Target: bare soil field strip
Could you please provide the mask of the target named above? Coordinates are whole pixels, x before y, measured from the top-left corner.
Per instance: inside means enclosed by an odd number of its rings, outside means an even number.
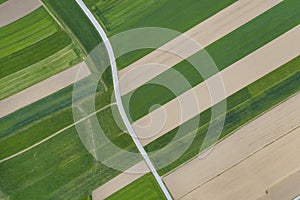
[[[214,200],[222,199],[241,200],[239,199],[250,200],[259,198],[264,194],[268,193],[267,189],[272,185],[282,179],[283,179],[292,172],[300,169],[300,147],[299,149],[300,141],[300,128],[298,128],[272,143],[248,158],[229,169],[193,191],[180,199],[188,200],[195,199],[199,200],[203,199],[216,199]],[[298,194],[289,194],[287,190],[283,196],[282,200],[288,200],[288,196],[295,195]],[[294,180],[291,179],[291,184],[299,185],[300,179]],[[222,162],[226,158],[222,157],[223,159],[213,165],[216,165]],[[201,170],[200,168],[197,172],[193,171],[194,177],[198,177],[195,174]],[[290,118],[287,114],[286,118]],[[280,123],[276,121],[272,123]],[[271,133],[267,131],[264,133]]]
[[[285,199],[290,200],[294,198],[298,195],[300,194],[300,186],[299,188],[300,182],[300,169],[295,172],[293,172],[289,175],[278,182],[269,187],[269,189],[267,189],[265,194],[257,200],[283,200]]]
[[[82,62],[76,65],[49,78],[26,89],[22,91],[0,101],[0,118],[5,116],[19,109],[39,100],[66,87],[72,84],[76,81],[76,77],[78,71],[83,64]],[[87,66],[84,64],[84,68],[80,70],[81,72],[77,80],[81,80],[91,74]]]
[[[211,103],[210,93],[207,86],[213,83],[219,76],[222,78],[225,90],[225,94],[227,97],[231,95],[286,63],[299,55],[300,55],[300,48],[298,44],[300,41],[300,25],[289,31],[252,53],[223,70],[218,74],[215,75],[191,89],[169,102],[133,123],[133,127],[142,144],[146,145],[185,122],[224,99],[221,95],[218,99]]]
[[[9,0],[0,5],[0,27],[4,26],[13,22],[21,18],[30,13],[42,5],[40,1],[38,0]]]
[[[183,196],[200,185],[204,184],[216,177],[223,172],[229,169],[257,151],[263,148],[268,144],[280,138],[291,130],[296,128],[299,124],[300,116],[299,117],[300,103],[300,93],[285,102],[279,105],[240,129],[232,135],[217,144],[207,157],[200,159],[196,158],[188,163],[180,167],[165,177],[164,179],[174,197],[179,198]],[[183,179],[187,182],[177,181]]]
[[[144,175],[148,172],[149,172],[148,168],[145,162],[141,161],[126,171],[117,176],[111,180],[100,187],[93,191],[92,196],[93,200],[101,200],[106,198],[118,191],[127,185],[131,183]],[[131,171],[137,171],[137,170],[141,171],[145,171],[145,173],[131,173]]]
[[[144,57],[118,72],[120,83],[120,90],[122,96],[137,88],[166,70],[175,65],[184,59],[190,56],[217,40],[248,22],[283,1],[281,0],[240,0],[211,17],[188,31],[167,43],[158,49],[150,53]],[[147,68],[139,68],[140,66],[151,63],[161,64],[168,67],[156,67],[150,70]],[[177,52],[184,56],[184,58],[182,58],[171,53],[167,50],[172,50],[173,52]],[[190,37],[200,44],[196,45],[187,39]]]

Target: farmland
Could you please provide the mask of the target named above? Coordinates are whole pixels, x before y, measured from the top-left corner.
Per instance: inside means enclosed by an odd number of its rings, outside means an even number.
[[[111,70],[107,68],[101,80],[93,74],[76,83],[46,97],[0,119],[0,198],[19,199],[51,199],[60,200],[71,199],[91,199],[92,191],[116,177],[122,171],[103,163],[110,163],[129,168],[143,159],[139,154],[129,159],[122,150],[137,153],[138,151],[121,119],[114,96]],[[30,14],[0,29],[0,100],[58,73],[86,59],[88,55],[101,41],[100,35],[84,13],[74,0],[42,0],[46,8],[41,7]],[[142,0],[138,1],[120,0],[83,0],[95,15],[109,37],[129,29],[149,26],[162,27],[184,32],[237,1],[235,0],[220,1],[216,0],[189,0],[185,1],[175,0]],[[300,20],[299,4],[297,0],[285,0],[264,13],[213,43],[190,57],[192,60],[208,52],[215,62],[219,70],[223,70],[277,38],[299,24]],[[300,55],[280,67],[233,94],[226,99],[227,104],[226,119],[219,141],[233,134],[240,128],[299,92],[300,66]],[[180,151],[188,139],[193,139],[193,143],[177,160],[158,171],[159,175],[164,176],[196,157],[199,153],[210,123],[212,112],[212,107],[199,114],[201,120],[196,129],[192,125],[198,116],[182,124],[185,131],[176,141],[170,142],[176,135],[178,127],[172,130],[145,146],[147,153],[160,149],[163,151],[151,155],[154,166],[159,166],[175,152]],[[166,104],[189,89],[172,76],[171,70],[167,70],[150,81],[154,82],[166,81],[177,88],[177,93],[173,94],[168,88],[149,83],[142,86],[136,91],[123,96],[124,101],[132,95],[128,112],[135,121],[148,114],[153,105]],[[107,199],[166,199],[152,174],[148,173],[110,196]],[[203,82],[203,77],[184,59],[172,68],[185,78],[193,87]],[[145,49],[129,53],[117,60],[119,71],[154,49]],[[100,56],[106,52],[100,52],[93,65],[89,65],[90,71],[103,70],[102,61],[106,59]],[[225,114],[223,113],[214,122],[213,131],[220,123],[219,119]],[[98,122],[106,136],[99,136]],[[208,148],[215,141],[209,141],[204,148]],[[94,107],[87,107],[91,102],[95,102]],[[97,91],[92,89],[97,82]],[[216,109],[222,103],[212,106]],[[75,117],[74,109],[80,117]],[[112,149],[111,144],[119,148]],[[74,90],[78,96],[74,98]]]
[[[300,87],[297,81],[300,77],[300,57],[298,57],[267,75],[227,98],[227,109],[225,125],[219,140],[221,140],[227,137],[241,127],[287,99],[300,92]],[[198,130],[185,129],[192,132],[186,132],[183,137],[174,142],[171,146],[159,153],[153,156],[153,160],[155,164],[158,164],[162,158],[169,157],[165,155],[170,155],[170,151],[174,152],[178,148],[186,141],[188,137],[193,137],[193,133],[196,133],[196,137],[187,151],[177,160],[158,172],[163,176],[171,172],[179,166],[194,158],[199,154],[200,148],[206,134],[211,115],[210,114],[211,108],[201,113],[200,117],[201,119]],[[174,129],[160,138],[146,146],[146,150],[149,152],[165,147],[175,135],[178,129]],[[142,177],[111,196],[111,197],[130,196],[133,191],[134,190],[129,188],[135,188],[138,181],[142,182],[144,178]],[[181,126],[188,127],[196,119],[192,119]],[[209,146],[208,144],[205,148]]]
[[[0,100],[22,90],[63,70],[81,61],[82,59],[81,53],[78,47],[50,16],[43,7],[38,9],[26,16],[6,26],[0,28],[0,40],[1,44],[0,49],[0,63],[1,67],[0,72],[0,87],[1,95]],[[23,85],[24,80],[30,80],[24,84]],[[42,70],[46,70],[43,73]]]
[[[254,51],[282,34],[288,30],[299,24],[300,17],[299,10],[295,8],[297,1],[291,0],[282,3],[275,7],[248,23],[205,48],[216,64],[217,67],[222,70],[239,60],[248,54]],[[175,84],[179,82],[174,77],[170,79],[172,69],[166,71],[149,82],[164,82],[161,80],[166,80],[177,89],[178,93],[174,94],[172,92],[165,88],[156,84],[146,84],[142,86],[135,91],[123,96],[125,102],[130,96],[129,112],[134,121],[147,114],[152,105],[158,104],[162,105],[189,89],[183,84]],[[190,84],[192,88],[203,81],[203,79],[198,71],[201,71],[201,65],[197,66],[193,66],[186,61],[183,61],[173,67],[177,71],[184,76]],[[200,61],[194,60],[206,54],[203,50],[188,58],[191,60]],[[249,40],[244,40],[244,38],[249,38]],[[267,22],[268,26],[265,25]]]

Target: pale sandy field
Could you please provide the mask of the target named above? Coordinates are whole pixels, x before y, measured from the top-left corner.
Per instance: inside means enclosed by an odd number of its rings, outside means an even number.
[[[244,161],[233,167],[212,180],[196,189],[181,199],[190,200],[195,199],[199,200],[204,199],[202,200],[210,199],[221,200],[225,199],[238,200],[242,199],[247,200],[257,199],[262,195],[264,195],[269,187],[280,180],[290,175],[291,172],[300,169],[300,147],[299,149],[300,141],[300,127],[287,135],[266,147],[262,150],[256,153]],[[281,196],[277,196],[273,199],[290,200],[289,196],[292,197],[299,195],[299,190],[293,190],[296,184],[299,188],[300,181],[299,179],[287,180],[289,185],[292,187],[290,191],[281,192]],[[286,192],[298,192],[291,194]],[[284,189],[279,187],[278,189]]]
[[[299,188],[300,182],[300,170],[299,168],[296,172],[292,172],[275,183],[270,186],[266,191],[266,193],[259,198],[257,199],[260,200],[291,200],[297,196],[300,195],[300,186]]]
[[[39,100],[60,90],[72,84],[77,81],[82,79],[91,74],[87,66],[83,62],[76,65],[53,76],[30,87],[22,91],[0,101],[0,118],[5,116],[19,109]],[[80,68],[80,72],[77,77],[77,74]]]
[[[167,43],[158,49],[154,51],[118,72],[120,83],[120,92],[122,96],[144,84],[148,81],[175,65],[184,59],[190,56],[217,40],[255,18],[269,9],[283,1],[281,0],[240,0],[224,9],[208,19],[197,25],[188,31]],[[188,38],[192,38],[196,43],[193,42]],[[175,54],[181,55],[183,57],[176,56]]]
[[[225,139],[214,147],[212,151],[204,158],[196,158],[164,177],[164,180],[172,194],[177,199],[256,199],[263,195],[262,199],[267,199],[271,196],[282,194],[276,198],[270,199],[288,199],[287,196],[296,196],[295,192],[299,191],[299,187],[293,186],[293,182],[299,186],[300,179],[288,178],[289,176],[294,177],[293,173],[300,168],[299,146],[300,142],[300,122],[299,124],[300,117],[299,113],[300,109],[300,93],[293,97],[264,114],[240,129],[232,135]],[[264,195],[266,190],[268,190],[268,195]]]
[[[0,27],[4,26],[13,22],[27,15],[32,12],[43,4],[38,0],[8,0],[8,1],[1,4],[0,5]]]

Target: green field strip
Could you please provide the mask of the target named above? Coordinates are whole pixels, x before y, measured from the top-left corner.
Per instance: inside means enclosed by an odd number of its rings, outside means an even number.
[[[107,32],[108,36],[110,36],[132,28],[147,27],[162,27],[172,29],[180,32],[184,32],[218,12],[224,8],[235,2],[235,0],[227,0],[223,1],[211,0],[201,0],[200,2],[196,0],[188,0],[184,1],[178,0],[149,0],[151,1],[143,0],[134,2],[127,0],[97,1],[96,5],[93,0],[85,0],[84,2],[88,5],[98,18],[103,25]]]
[[[62,29],[44,8],[40,7],[31,13],[12,23],[0,28],[0,66],[0,92],[1,90],[0,100],[18,92],[62,71],[82,61],[83,57],[80,49]]]
[[[58,31],[49,37],[45,39],[44,39],[37,43],[23,49],[19,51],[8,56],[4,57],[0,59],[0,65],[2,66],[0,69],[0,78],[2,78],[10,74],[14,73],[46,58],[58,51],[62,49],[68,45],[72,42],[71,40],[66,33],[62,31]]]
[[[47,14],[46,10],[42,8],[39,8],[37,9],[31,13],[9,24],[5,26],[1,27],[1,37],[7,36],[11,34],[13,34],[18,31],[20,31],[27,28],[29,24],[34,24],[46,17],[47,19],[49,16],[49,14]]]
[[[109,197],[105,199],[110,200],[118,200],[123,199],[138,200],[142,199],[145,200],[149,200],[166,199],[164,195],[152,174],[147,174],[142,177],[131,183]]]
[[[276,70],[275,70],[267,75],[227,98],[227,108],[225,124],[219,139],[221,139],[231,134],[236,130],[273,107],[284,101],[300,91],[300,86],[299,82],[300,74],[300,56],[299,56]],[[186,132],[184,136],[175,142],[159,154],[154,157],[154,163],[159,162],[159,158],[168,155],[170,151],[176,151],[182,143],[188,140],[188,138],[192,137],[196,130],[196,136],[188,150],[177,160],[159,171],[160,175],[165,174],[199,154],[200,148],[208,128],[208,124],[210,120],[210,115],[211,109],[208,109],[200,114],[201,121],[197,130],[188,129],[189,125],[194,123],[196,119],[195,117],[181,125],[191,132]],[[176,128],[148,145],[144,148],[149,152],[150,152],[165,146],[175,135],[178,128]],[[218,124],[218,118],[214,123]],[[270,79],[274,82],[269,83]]]
[[[5,98],[22,90],[33,85],[54,75],[78,63],[82,60],[80,51],[72,44],[63,49],[58,51],[52,55],[34,64],[16,72],[0,79],[0,100]]]
[[[63,1],[57,0],[43,0],[44,4],[49,9],[70,35],[72,37],[78,42],[85,52],[85,53],[89,53],[93,49],[102,41],[100,36],[92,24],[74,0],[67,0]]]
[[[300,10],[297,8],[298,0],[286,0],[234,31],[205,48],[205,49],[215,62],[220,71],[254,51],[276,38],[282,34],[296,26],[300,23]],[[140,87],[134,92],[129,93],[123,97],[124,102],[128,102],[129,96],[130,98],[129,110],[126,111],[131,116],[134,121],[146,115],[154,104],[163,105],[189,89],[191,89],[184,84],[178,84],[178,80],[175,78],[170,78],[171,74],[170,70],[175,70],[182,74],[192,87],[196,86],[204,80],[195,67],[200,71],[203,64],[194,67],[186,61],[182,61],[171,69],[164,72],[150,81],[159,82],[164,82],[166,80],[177,89],[178,93],[174,94],[169,90],[157,84],[146,84]],[[200,62],[197,58],[205,56],[205,51],[203,50],[191,56],[189,59],[194,60],[195,63]],[[214,71],[210,74],[213,75]]]
[[[145,27],[161,27],[175,30],[182,33],[222,10],[236,1],[236,0],[219,1],[215,0],[192,0],[183,1],[179,0],[164,0],[160,1],[156,0],[147,1],[147,0],[133,2],[128,0],[99,1],[89,0],[84,1],[94,14],[102,26],[106,31],[107,35],[111,36],[130,29]],[[144,49],[140,50],[137,50],[124,55],[117,59],[117,66],[119,70],[124,68],[140,58],[151,52],[154,49]],[[172,39],[173,35],[165,39],[164,43]]]
[[[35,18],[25,16],[19,20],[23,20],[22,23],[12,23],[6,26],[0,28],[0,58],[4,57],[20,50],[26,47],[30,46],[39,41],[51,35],[56,32],[60,29],[58,25],[51,17],[46,11],[45,9],[41,7],[36,10],[28,15],[33,15]]]

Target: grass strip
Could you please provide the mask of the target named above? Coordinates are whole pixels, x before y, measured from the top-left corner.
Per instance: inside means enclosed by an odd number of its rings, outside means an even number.
[[[49,37],[42,40],[32,45],[12,54],[6,57],[0,58],[0,66],[1,64],[0,73],[0,79],[6,76],[16,72],[42,60],[52,55],[58,51],[62,49],[73,42],[71,40],[65,32],[61,30],[55,33]]]
[[[51,17],[42,6],[31,13],[17,21],[0,28],[0,58],[7,56],[22,49],[32,45],[44,39],[61,29],[56,22]]]
[[[0,100],[5,98],[35,84],[52,76],[80,62],[81,62],[81,53],[74,44],[68,46],[48,57],[34,64],[7,76],[0,79]]]

